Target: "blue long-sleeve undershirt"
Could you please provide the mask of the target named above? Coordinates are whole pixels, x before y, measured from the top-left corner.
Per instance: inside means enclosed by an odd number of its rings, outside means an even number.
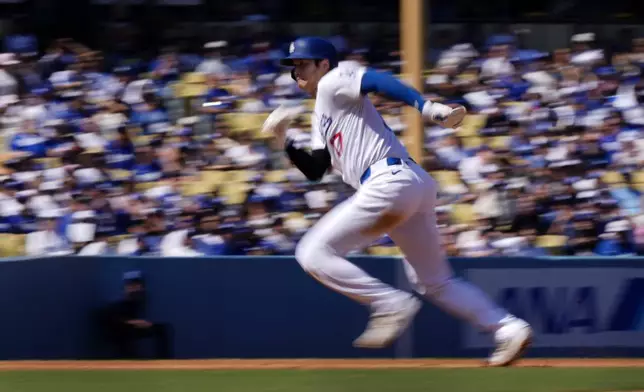
[[[394,77],[386,73],[368,69],[364,74],[361,81],[361,93],[365,94],[373,92],[382,94],[393,100],[402,102],[422,112],[425,101],[420,92],[411,87],[404,84]]]

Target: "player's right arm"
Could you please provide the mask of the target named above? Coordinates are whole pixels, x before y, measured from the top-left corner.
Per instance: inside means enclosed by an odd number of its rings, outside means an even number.
[[[331,159],[329,151],[326,147],[312,149],[310,153],[304,149],[296,147],[293,139],[287,136],[285,146],[285,150],[291,162],[311,181],[320,181],[331,166]]]
[[[266,120],[263,127],[263,132],[272,132],[279,144],[283,144],[286,153],[290,161],[311,181],[319,181],[331,166],[331,159],[330,154],[319,131],[314,124],[311,134],[311,152],[295,144],[294,135],[288,133],[288,126],[291,121],[299,112],[291,108],[283,107],[278,107]]]
[[[317,126],[317,121],[312,121],[310,152],[301,147],[295,146],[293,135],[285,134],[285,151],[291,162],[311,181],[319,181],[331,166],[331,155]]]

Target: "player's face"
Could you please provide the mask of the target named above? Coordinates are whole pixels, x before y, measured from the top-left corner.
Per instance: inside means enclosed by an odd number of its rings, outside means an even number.
[[[329,69],[328,61],[324,60],[319,62],[318,64],[313,60],[294,60],[295,70],[295,77],[297,81],[298,87],[305,91],[311,95],[315,95],[318,83],[322,77]]]

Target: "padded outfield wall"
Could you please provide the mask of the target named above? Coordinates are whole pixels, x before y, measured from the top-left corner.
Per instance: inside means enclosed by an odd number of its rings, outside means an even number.
[[[3,321],[0,325],[0,359],[60,359],[105,358],[108,354],[95,319],[97,309],[121,295],[123,273],[133,270],[143,271],[149,295],[148,319],[173,325],[175,353],[178,358],[292,358],[423,357],[465,357],[485,355],[492,345],[491,337],[476,332],[429,304],[424,307],[410,330],[391,348],[377,351],[354,349],[350,343],[364,328],[368,315],[366,309],[325,288],[304,273],[294,259],[275,257],[187,258],[58,257],[13,259],[0,261],[0,309]],[[506,307],[533,323],[537,334],[531,356],[605,357],[644,356],[644,258],[495,258],[451,260],[457,274],[473,282]],[[385,258],[353,258],[359,265],[386,282],[402,287],[408,287],[399,260]]]

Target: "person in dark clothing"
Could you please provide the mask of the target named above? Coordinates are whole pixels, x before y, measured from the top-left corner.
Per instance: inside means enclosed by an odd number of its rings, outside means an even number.
[[[103,319],[109,339],[117,347],[119,358],[133,358],[137,356],[135,345],[140,339],[151,338],[155,341],[157,358],[172,358],[171,347],[170,326],[165,324],[152,322],[144,318],[146,301],[146,293],[143,279],[138,272],[125,274],[125,298],[111,304],[106,308]]]

